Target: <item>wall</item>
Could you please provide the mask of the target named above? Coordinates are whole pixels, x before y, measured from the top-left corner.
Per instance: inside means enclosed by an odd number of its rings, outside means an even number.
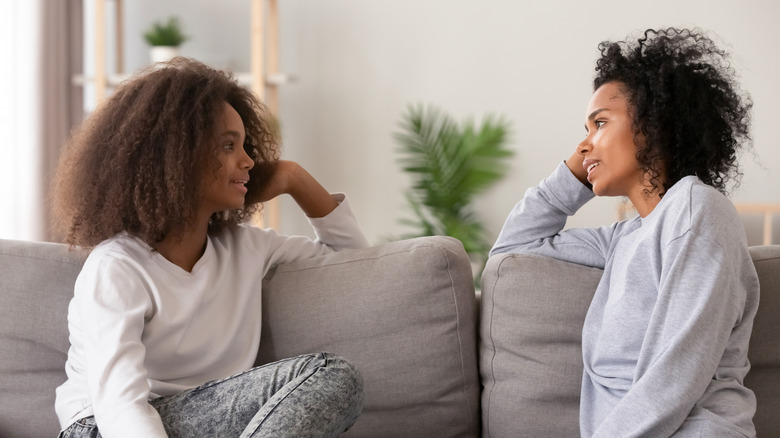
[[[352,0],[280,0],[281,69],[297,76],[299,81],[280,90],[285,157],[299,161],[331,191],[347,191],[370,240],[375,243],[405,231],[397,221],[409,215],[402,192],[410,183],[397,164],[397,146],[392,136],[407,105],[414,103],[435,104],[460,119],[494,114],[506,116],[513,124],[511,174],[476,204],[493,237],[497,234],[507,213],[525,190],[547,175],[559,161],[567,157],[583,136],[583,116],[589,98],[598,42],[607,39],[620,39],[640,29],[672,25],[697,26],[716,32],[730,51],[744,87],[754,99],[754,153],[741,158],[745,175],[740,188],[731,192],[734,202],[780,203],[780,151],[772,131],[780,117],[780,88],[778,84],[780,29],[774,23],[780,15],[780,4],[767,0],[660,0],[640,6],[624,1],[607,0],[595,3],[578,1]],[[172,0],[167,2],[139,0],[126,3],[127,64],[132,69],[145,63],[147,54],[140,34],[152,20],[178,14],[193,37],[181,51],[221,67],[243,70],[249,69],[249,1]],[[599,199],[590,203],[570,221],[570,226],[592,226],[614,221],[617,199]],[[308,224],[289,199],[282,202],[283,232],[309,234]]]

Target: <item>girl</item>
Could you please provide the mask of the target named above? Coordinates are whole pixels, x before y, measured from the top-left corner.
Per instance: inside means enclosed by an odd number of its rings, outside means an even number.
[[[749,367],[747,350],[759,294],[758,279],[747,248],[743,226],[733,206],[722,192],[729,177],[737,174],[736,151],[748,138],[749,98],[740,96],[722,52],[705,36],[685,29],[647,30],[637,42],[601,43],[593,94],[585,115],[586,136],[574,153],[537,187],[529,189],[508,218],[491,253],[518,252],[537,254],[605,269],[584,322],[582,341],[584,367],[581,395],[580,424],[582,437],[754,437],[752,418],[756,404],[753,392],[742,384]],[[628,196],[639,216],[602,228],[562,230],[567,218],[594,196]]]
[[[191,60],[180,58],[142,73],[124,85],[84,123],[63,154],[55,185],[55,212],[70,244],[93,248],[77,280],[68,315],[71,346],[66,366],[67,380],[57,389],[56,409],[65,437],[198,437],[335,436],[353,424],[362,407],[362,379],[354,367],[343,359],[328,353],[305,355],[252,369],[260,340],[262,279],[272,265],[342,249],[368,246],[344,195],[331,195],[296,163],[278,160],[279,149],[265,106],[228,75]],[[242,225],[258,208],[259,203],[285,193],[291,195],[312,223],[319,240],[281,236],[272,231]]]

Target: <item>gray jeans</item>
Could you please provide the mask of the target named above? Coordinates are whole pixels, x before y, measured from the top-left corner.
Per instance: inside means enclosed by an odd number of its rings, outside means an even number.
[[[150,403],[159,413],[167,433],[171,438],[186,437],[334,437],[353,425],[362,410],[363,381],[355,367],[341,357],[328,353],[319,353],[300,356],[261,366],[222,380],[209,382],[201,386],[172,395],[154,399]],[[78,421],[60,434],[60,438],[101,438],[93,416]]]

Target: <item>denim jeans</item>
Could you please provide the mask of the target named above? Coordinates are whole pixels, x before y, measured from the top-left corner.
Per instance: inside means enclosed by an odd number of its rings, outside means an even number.
[[[355,423],[362,409],[363,383],[359,372],[347,361],[328,352],[298,356],[258,367],[225,379],[211,382],[180,393],[154,399],[150,403],[159,413],[167,433],[171,438],[186,437],[335,437]],[[100,434],[92,416],[76,422],[61,434],[60,438],[100,438]]]

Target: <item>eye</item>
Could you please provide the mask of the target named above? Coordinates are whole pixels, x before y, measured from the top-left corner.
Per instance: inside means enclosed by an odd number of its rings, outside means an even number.
[[[228,151],[232,151],[234,148],[234,143],[232,142],[228,142],[223,145],[223,149],[227,150]]]
[[[594,123],[597,129],[601,128],[606,122],[607,121],[601,120],[596,120]]]

